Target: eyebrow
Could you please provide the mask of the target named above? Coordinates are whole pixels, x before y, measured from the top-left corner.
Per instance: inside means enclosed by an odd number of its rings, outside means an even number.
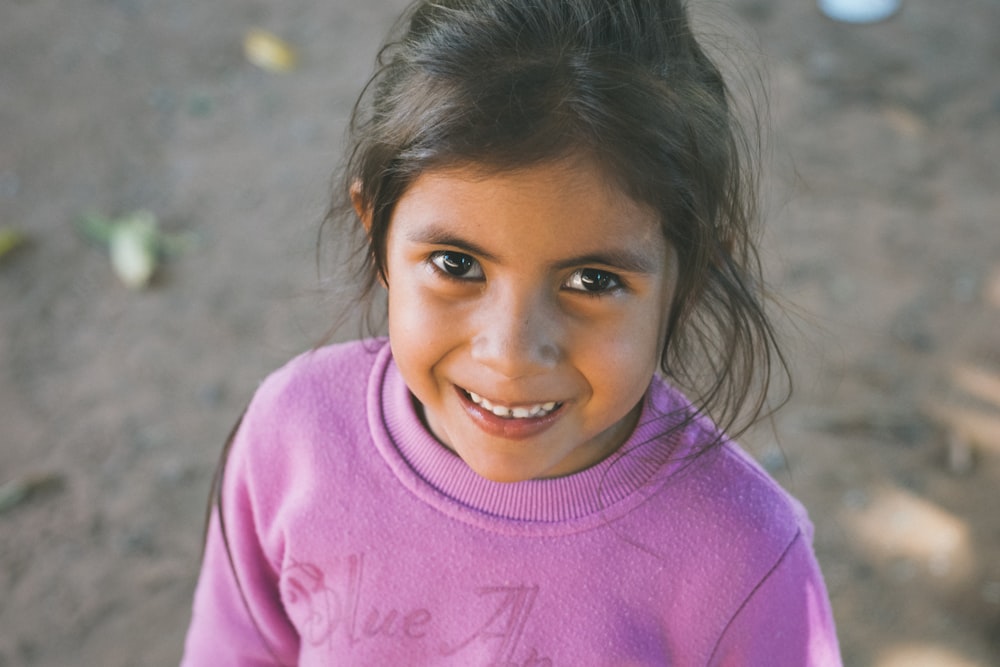
[[[609,248],[600,253],[588,254],[561,260],[556,264],[556,268],[570,268],[576,266],[591,265],[595,264],[609,266],[624,272],[646,274],[653,273],[655,269],[655,261],[647,255],[624,248]]]
[[[648,254],[627,248],[609,248],[597,253],[590,253],[559,260],[554,267],[558,269],[562,269],[588,265],[602,265],[612,267],[623,272],[646,274],[654,273],[656,269],[656,260]],[[498,261],[498,257],[472,241],[455,235],[447,230],[432,227],[412,234],[407,237],[410,242],[434,245],[448,245],[492,262]]]
[[[497,261],[498,257],[471,241],[465,239],[445,230],[432,227],[409,234],[406,239],[413,243],[433,245],[449,245],[492,262]]]

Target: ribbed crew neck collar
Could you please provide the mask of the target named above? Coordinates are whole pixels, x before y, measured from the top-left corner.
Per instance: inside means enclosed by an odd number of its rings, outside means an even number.
[[[606,520],[645,498],[656,480],[662,480],[681,458],[683,428],[671,431],[672,426],[679,423],[686,404],[660,380],[654,380],[644,400],[644,406],[636,429],[619,451],[592,467],[565,477],[509,483],[494,482],[478,475],[458,456],[439,443],[421,422],[412,396],[393,361],[389,344],[385,344],[377,357],[368,386],[368,414],[377,448],[401,481],[424,500],[452,513],[470,511],[474,514],[515,521],[547,524],[571,521],[597,516]]]

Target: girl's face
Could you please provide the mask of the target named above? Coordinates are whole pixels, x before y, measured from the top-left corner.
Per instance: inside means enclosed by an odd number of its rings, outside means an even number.
[[[658,364],[676,276],[675,254],[663,236],[655,213],[612,188],[593,163],[579,160],[554,162],[510,172],[489,174],[472,168],[438,170],[421,175],[398,202],[390,223],[386,252],[390,340],[395,359],[433,434],[482,476],[500,483],[566,475],[595,464],[617,449],[633,431],[645,392]]]

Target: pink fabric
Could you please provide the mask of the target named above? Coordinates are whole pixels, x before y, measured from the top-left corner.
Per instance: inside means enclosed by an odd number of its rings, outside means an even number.
[[[364,341],[326,348],[301,356],[264,382],[251,405],[233,447],[224,479],[224,516],[232,563],[223,544],[217,515],[212,521],[183,663],[186,667],[238,665],[701,665],[832,666],[841,664],[827,594],[811,548],[811,526],[802,508],[731,442],[696,458],[690,455],[714,434],[710,424],[700,419],[675,429],[690,407],[678,393],[657,379],[649,390],[639,427],[617,454],[588,470],[559,479],[500,484],[480,478],[424,430],[385,341]]]

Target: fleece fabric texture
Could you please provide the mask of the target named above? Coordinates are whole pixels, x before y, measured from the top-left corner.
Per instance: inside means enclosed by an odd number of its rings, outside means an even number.
[[[625,665],[821,667],[841,665],[828,597],[811,546],[811,526],[802,507],[731,441],[693,457],[716,433],[705,419],[685,420],[691,405],[666,383],[653,380],[638,427],[618,453],[590,469],[562,478],[502,484],[479,477],[425,429],[384,339],[333,346],[304,354],[271,376],[258,390],[234,441],[223,479],[222,514],[212,517],[182,665],[186,667],[242,665],[371,665],[540,666]]]

